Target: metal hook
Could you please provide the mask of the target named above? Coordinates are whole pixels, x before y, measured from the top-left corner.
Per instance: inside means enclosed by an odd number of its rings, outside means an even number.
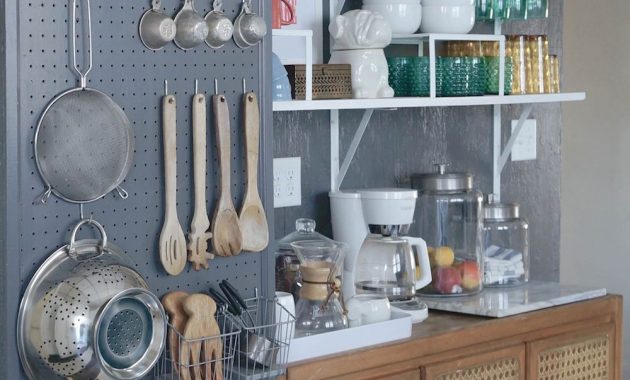
[[[218,81],[215,77],[214,81],[215,95],[218,95]]]
[[[242,83],[243,93],[247,93],[246,84],[246,80],[243,76],[242,81]]]
[[[168,95],[168,81],[166,80],[164,80],[164,94],[165,96]]]
[[[196,78],[194,83],[195,88],[194,86],[195,92],[195,94],[198,94],[199,93],[198,88],[198,81]]]
[[[84,218],[84,212],[83,203],[81,203],[80,206],[80,219],[83,220]]]

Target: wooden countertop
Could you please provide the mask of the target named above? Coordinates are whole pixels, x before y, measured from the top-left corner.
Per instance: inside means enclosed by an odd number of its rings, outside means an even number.
[[[472,354],[482,349],[497,349],[504,347],[599,324],[614,323],[621,329],[622,296],[609,295],[602,297],[499,319],[480,317],[437,311],[430,311],[430,316],[423,322],[413,326],[412,336],[407,339],[290,364],[287,373],[288,379],[323,379],[372,369],[375,376],[380,372],[387,374],[394,363],[399,369],[402,362],[408,363],[410,369],[417,368],[425,362],[434,361],[438,358],[448,360],[448,351],[458,349],[459,355],[467,350]]]

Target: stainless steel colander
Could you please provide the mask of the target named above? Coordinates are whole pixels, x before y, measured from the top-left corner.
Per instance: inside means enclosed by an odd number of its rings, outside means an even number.
[[[30,379],[135,379],[146,375],[157,361],[164,347],[166,334],[166,316],[158,298],[147,290],[147,284],[139,274],[133,270],[131,262],[121,250],[107,241],[107,237],[101,225],[92,219],[79,222],[72,231],[69,244],[56,251],[45,261],[32,278],[23,296],[18,317],[18,349],[25,372]],[[76,240],[77,231],[86,223],[95,226],[103,237],[99,240]]]

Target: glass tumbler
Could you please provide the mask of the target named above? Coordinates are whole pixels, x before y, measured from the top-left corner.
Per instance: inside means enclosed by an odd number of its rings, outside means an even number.
[[[438,61],[441,69],[441,96],[480,96],[485,94],[486,86],[486,73],[484,61],[482,57],[438,57]]]
[[[548,16],[548,0],[526,0],[526,19],[547,18]]]
[[[389,70],[389,84],[394,89],[396,97],[415,96],[429,96],[429,84],[430,78],[429,57],[417,57],[388,57],[387,59]]]

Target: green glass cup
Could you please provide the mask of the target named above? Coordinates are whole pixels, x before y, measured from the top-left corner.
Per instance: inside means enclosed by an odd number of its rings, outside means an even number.
[[[476,0],[476,21],[483,21],[494,20],[495,16],[495,8],[494,4],[495,0]]]
[[[389,84],[394,90],[396,97],[429,96],[429,57],[387,57],[389,72]]]
[[[548,18],[548,0],[526,0],[526,18],[529,19]]]
[[[458,96],[480,96],[486,94],[486,71],[484,59],[481,57],[438,57],[440,69],[441,85],[441,96],[457,97]]]
[[[486,73],[486,93],[495,95],[499,94],[499,84],[500,62],[499,57],[484,57]],[[505,57],[505,71],[504,94],[508,95],[511,93],[513,77],[513,66],[511,57]]]

